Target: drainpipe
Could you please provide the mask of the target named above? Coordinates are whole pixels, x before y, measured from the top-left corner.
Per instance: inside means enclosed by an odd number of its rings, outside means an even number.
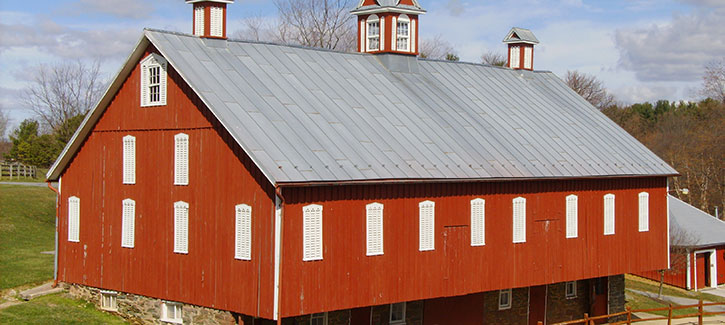
[[[60,191],[52,187],[51,182],[47,180],[47,185],[49,189],[56,193],[56,202],[55,225],[55,233],[54,231],[55,238],[54,243],[55,241],[54,260],[54,271],[53,276],[54,282],[53,287],[57,287],[58,283],[58,232],[59,222],[58,218],[59,214],[60,200]]]
[[[282,237],[283,229],[282,224],[285,200],[279,185],[275,185],[275,196],[276,194],[275,203],[275,247],[276,267],[275,271],[276,285],[275,289],[276,295],[276,302],[277,306],[276,311],[277,325],[282,325],[281,306],[282,297],[281,299],[282,279],[282,251],[283,253],[282,244]]]

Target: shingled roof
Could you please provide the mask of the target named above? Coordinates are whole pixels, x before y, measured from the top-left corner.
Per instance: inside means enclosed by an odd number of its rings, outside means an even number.
[[[368,181],[431,181],[673,175],[677,172],[573,91],[552,72],[514,70],[478,64],[417,59],[411,56],[388,57],[254,42],[205,39],[185,34],[148,30],[101,102],[90,114],[48,174],[50,180],[57,179],[149,44],[153,44],[188,84],[273,184],[317,182]]]

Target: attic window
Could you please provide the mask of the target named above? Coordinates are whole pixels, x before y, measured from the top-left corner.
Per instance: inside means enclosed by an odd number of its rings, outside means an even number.
[[[167,81],[167,61],[160,55],[152,53],[141,62],[141,107],[162,106],[166,105]]]
[[[380,24],[381,22],[377,15],[371,15],[367,20],[367,51],[376,51],[380,50],[381,38],[381,28]]]
[[[410,20],[407,15],[402,15],[397,19],[397,23],[396,36],[397,34],[396,42],[396,46],[398,51],[402,51],[406,52],[410,51]]]

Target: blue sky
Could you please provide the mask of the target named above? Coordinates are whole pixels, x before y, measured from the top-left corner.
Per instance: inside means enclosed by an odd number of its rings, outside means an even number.
[[[562,0],[546,1],[540,0],[477,1],[467,0],[419,0],[428,13],[421,20],[421,38],[431,38],[439,35],[452,44],[463,61],[477,62],[482,53],[493,50],[503,53],[505,48],[501,41],[512,25],[532,29],[541,42],[535,49],[535,69],[552,71],[561,77],[570,69],[597,75],[620,101],[628,103],[661,99],[678,100],[696,100],[705,63],[725,56],[725,38],[721,31],[725,30],[725,0],[614,0],[608,1]],[[17,100],[21,91],[33,77],[34,68],[41,64],[77,59],[86,60],[101,59],[105,78],[113,77],[141,35],[143,28],[148,27],[183,32],[191,32],[191,7],[180,0],[45,0],[23,1],[0,0],[0,105],[10,113],[14,125],[33,115]],[[276,8],[271,0],[237,0],[229,9],[229,31],[233,33],[242,28],[247,17],[264,17],[271,20],[276,19]]]

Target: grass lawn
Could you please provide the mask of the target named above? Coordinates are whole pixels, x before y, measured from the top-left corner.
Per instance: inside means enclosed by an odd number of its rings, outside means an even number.
[[[0,185],[0,290],[26,285],[37,284],[52,279],[53,275],[53,255],[40,254],[42,251],[54,251],[55,205],[55,193],[46,187],[34,187],[14,185]]]
[[[626,291],[627,299],[627,306],[634,310],[638,310],[660,308],[665,308],[669,307],[669,303],[661,301],[656,300],[646,296],[635,293],[631,291]],[[696,314],[698,312],[696,308],[690,308],[686,309],[673,310],[673,316]],[[663,316],[668,316],[668,311],[653,311],[647,313]]]
[[[695,299],[700,299],[705,301],[718,302],[725,302],[725,297],[715,295],[702,292],[689,291],[665,284],[664,283],[662,293],[665,295]],[[625,277],[625,288],[657,293],[659,289],[659,283],[651,280],[627,274]]]
[[[76,300],[68,297],[62,293],[37,298],[25,303],[0,310],[0,324],[128,324],[125,320],[117,316],[97,310],[92,303],[82,300]]]

